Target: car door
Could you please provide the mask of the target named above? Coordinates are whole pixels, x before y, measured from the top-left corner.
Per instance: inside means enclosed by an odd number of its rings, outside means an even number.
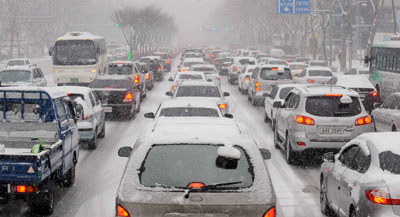
[[[393,96],[389,96],[389,97],[385,99],[381,106],[373,110],[372,115],[373,120],[377,131],[380,132],[384,131],[384,117],[385,117],[384,113],[387,113],[387,111],[389,108],[393,100]]]
[[[74,125],[76,127],[74,124],[74,121],[71,116],[70,112],[67,113],[68,109],[68,107],[66,106],[63,98],[59,98],[55,99],[56,109],[57,107],[58,118],[60,122],[62,138],[63,138],[63,142],[64,164],[64,171],[68,171],[70,167],[71,169],[72,163],[71,165],[72,159],[72,141],[74,129]]]
[[[278,132],[281,137],[281,138],[285,138],[286,135],[285,135],[288,124],[288,119],[290,114],[292,110],[294,105],[294,101],[296,100],[297,95],[294,93],[290,93],[285,100],[284,104],[283,104],[282,108],[279,109],[279,118],[277,121],[276,126],[278,130]]]
[[[384,113],[383,114],[385,122],[384,126],[384,130],[387,131],[399,131],[399,129],[395,126],[394,121],[394,116],[398,115],[400,107],[400,97],[396,95],[393,95],[393,99],[391,103],[390,104],[389,109]]]
[[[265,100],[265,114],[269,115],[267,116],[271,118],[272,118],[271,116],[273,108],[273,102],[274,104],[276,94],[279,88],[278,86],[271,86],[267,91],[267,96]]]
[[[389,115],[392,111],[393,105],[395,100],[395,96],[393,95],[387,98],[381,107],[380,110],[379,114],[377,118],[376,122],[378,125],[379,131],[390,131],[391,125],[390,115]]]
[[[100,123],[98,124],[102,125],[98,128],[100,129],[101,126],[102,128],[105,123],[105,113],[101,105],[101,102],[97,95],[93,90],[92,92],[93,96],[95,100],[95,105],[96,103],[94,110],[97,114],[98,112],[98,120]]]
[[[89,106],[92,112],[92,116],[94,124],[94,127],[97,127],[98,131],[96,133],[100,132],[100,128],[101,129],[99,125],[100,120],[99,113],[100,115],[99,110],[96,109],[96,102],[92,92],[91,90],[89,93],[89,102],[90,100]]]
[[[40,75],[37,70],[38,69],[33,69],[32,72],[32,82],[34,86],[40,86]]]

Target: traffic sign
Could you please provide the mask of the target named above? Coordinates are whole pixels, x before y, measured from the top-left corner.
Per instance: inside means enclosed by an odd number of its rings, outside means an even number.
[[[277,13],[280,14],[309,14],[310,12],[310,0],[277,0]]]

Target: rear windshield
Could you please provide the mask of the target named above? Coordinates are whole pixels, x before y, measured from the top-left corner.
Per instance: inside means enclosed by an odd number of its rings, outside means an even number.
[[[149,64],[151,63],[151,59],[149,58],[142,58],[141,57],[140,62],[144,63]]]
[[[260,75],[261,79],[266,80],[288,80],[292,79],[291,75],[290,70],[284,70],[284,72],[272,70],[271,68],[263,68],[261,71]]]
[[[31,80],[31,73],[30,71],[22,70],[5,70],[0,72],[0,81],[4,83],[23,82],[30,82]]]
[[[359,101],[357,97],[352,97],[352,103],[348,104],[342,104],[340,101],[340,97],[314,96],[316,97],[308,97],[306,101],[306,112],[313,115],[317,116],[328,117],[349,117],[357,115],[361,113],[362,109]]]
[[[192,68],[191,71],[195,71],[204,72],[205,74],[209,74],[218,73],[213,69],[215,68],[203,67],[195,67],[197,68]]]
[[[324,62],[310,62],[310,66],[315,66],[328,67],[328,64]]]
[[[223,62],[225,63],[226,62],[230,62],[228,63],[232,64],[234,59],[232,58],[225,58]]]
[[[178,89],[176,96],[177,97],[221,97],[218,87],[212,86],[180,86]]]
[[[172,145],[156,145],[151,148],[147,154],[146,158],[141,167],[141,172],[139,178],[142,185],[152,187],[161,186],[165,187],[186,188],[191,182],[200,182],[206,185],[229,182],[243,182],[241,183],[220,188],[222,189],[247,188],[251,186],[254,180],[253,167],[248,156],[242,148],[236,147],[241,153],[241,157],[239,161],[236,169],[225,169],[216,167],[217,151],[220,146],[215,145],[199,144],[194,145],[190,144],[176,144]]]
[[[309,72],[309,76],[323,76],[330,77],[334,76],[332,74],[332,72],[325,70],[310,70]]]
[[[199,62],[186,62],[182,65],[185,67],[191,67],[192,65],[201,64],[203,63]]]
[[[400,155],[392,153],[391,151],[387,151],[379,154],[379,159],[380,167],[383,171],[387,171],[394,174],[400,174]]]
[[[108,74],[112,75],[115,74],[122,75],[126,75],[133,74],[133,66],[131,65],[110,65],[108,68]]]
[[[160,115],[160,116],[171,117],[219,117],[219,113],[216,109],[208,108],[185,107],[176,107],[174,108],[165,108],[161,110]]]
[[[292,89],[294,89],[294,87],[285,87],[287,88],[282,88],[280,93],[279,96],[280,99],[286,99],[287,95],[289,94]]]
[[[129,83],[131,83],[127,80],[110,80],[100,79],[96,79],[90,84],[90,88],[122,88],[126,89],[130,87]]]
[[[27,63],[28,64],[29,64],[28,60],[26,63],[25,60],[11,60],[6,64],[9,66],[24,65]]]
[[[202,57],[202,55],[200,54],[185,54],[185,57],[188,58],[195,58]]]
[[[180,74],[179,77],[180,80],[199,80],[203,79],[203,76],[202,75],[194,74]]]

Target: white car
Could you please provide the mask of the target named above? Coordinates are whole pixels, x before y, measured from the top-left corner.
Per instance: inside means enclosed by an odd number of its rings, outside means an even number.
[[[170,90],[173,92],[176,90],[178,83],[184,80],[194,80],[207,81],[207,80],[203,72],[195,72],[190,71],[186,72],[178,72],[174,74],[175,75],[171,77],[168,79],[171,83],[172,82]]]
[[[178,66],[179,71],[181,72],[185,72],[189,71],[191,66],[194,65],[203,64],[205,63],[203,58],[186,58],[183,62],[181,66]]]
[[[101,102],[96,94],[92,89],[87,87],[71,86],[62,86],[56,88],[64,91],[72,100],[82,107],[76,106],[77,113],[81,116],[80,117],[77,123],[80,137],[82,142],[87,142],[90,149],[96,149],[98,140],[98,138],[105,138],[105,114],[104,110],[101,105]]]
[[[302,62],[293,62],[289,63],[289,66],[291,70],[293,78],[294,77],[295,77],[299,74],[306,68],[308,67],[308,65]]]
[[[315,83],[316,84],[321,84],[326,83],[333,77],[333,73],[331,69],[327,67],[309,67],[305,69],[300,73],[294,79],[296,83],[307,84],[307,83],[311,84]]]
[[[228,71],[228,82],[231,84],[235,84],[238,79],[238,75],[241,71],[242,72],[246,65],[256,65],[257,60],[253,57],[247,57],[241,56],[239,57],[235,57],[232,64],[229,66]]]
[[[221,87],[221,78],[215,66],[210,64],[206,64],[202,65],[192,65],[189,71],[199,72],[203,72],[205,75],[208,81],[211,81],[215,83],[219,86]]]
[[[265,64],[272,65],[277,65],[288,66],[288,64],[285,60],[281,59],[269,58],[267,63]]]
[[[47,86],[47,81],[41,69],[34,64],[30,65],[23,65],[9,66],[5,68],[3,68],[0,72],[0,78],[1,86],[5,87],[10,86],[43,86],[41,87]]]
[[[180,98],[187,99],[185,98],[206,99],[211,100],[217,103],[221,110],[226,113],[229,113],[230,106],[225,98],[231,95],[227,92],[222,92],[219,86],[213,82],[191,81],[183,81],[178,84],[177,90],[173,93],[170,91],[165,93],[167,96],[171,96],[173,98]]]
[[[372,112],[371,114],[372,118],[372,122],[374,129],[374,131],[380,132],[391,131],[400,131],[400,93],[398,92],[392,94],[388,96],[382,104],[374,106],[376,107]]]
[[[326,62],[322,60],[310,60],[308,65],[310,66],[308,67],[329,67],[327,62]]]
[[[367,67],[356,67],[354,68],[353,68],[349,71],[344,74],[351,75],[361,75],[367,77],[368,79],[371,74],[370,69]]]
[[[24,59],[24,58],[22,59],[11,59],[7,61],[6,66],[6,67],[13,66],[27,66],[31,65],[30,60],[28,59]]]
[[[242,93],[247,95],[250,82],[250,78],[252,74],[258,66],[259,65],[247,65],[242,73],[239,74],[238,79],[238,90],[242,92]]]

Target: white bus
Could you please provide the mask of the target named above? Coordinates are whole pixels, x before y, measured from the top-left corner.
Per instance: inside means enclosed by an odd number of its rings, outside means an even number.
[[[92,35],[91,33],[85,32],[70,32],[58,38],[54,47],[51,48],[49,54],[53,56],[54,74],[54,80],[57,85],[87,85],[99,75],[104,74],[107,66],[107,60],[106,43],[104,37]]]
[[[370,80],[374,85],[377,90],[379,95],[381,99],[385,99],[389,94],[396,92],[400,92],[400,36],[392,36],[392,38],[388,41],[377,42],[372,45],[371,55],[372,56],[365,60],[370,63]]]

